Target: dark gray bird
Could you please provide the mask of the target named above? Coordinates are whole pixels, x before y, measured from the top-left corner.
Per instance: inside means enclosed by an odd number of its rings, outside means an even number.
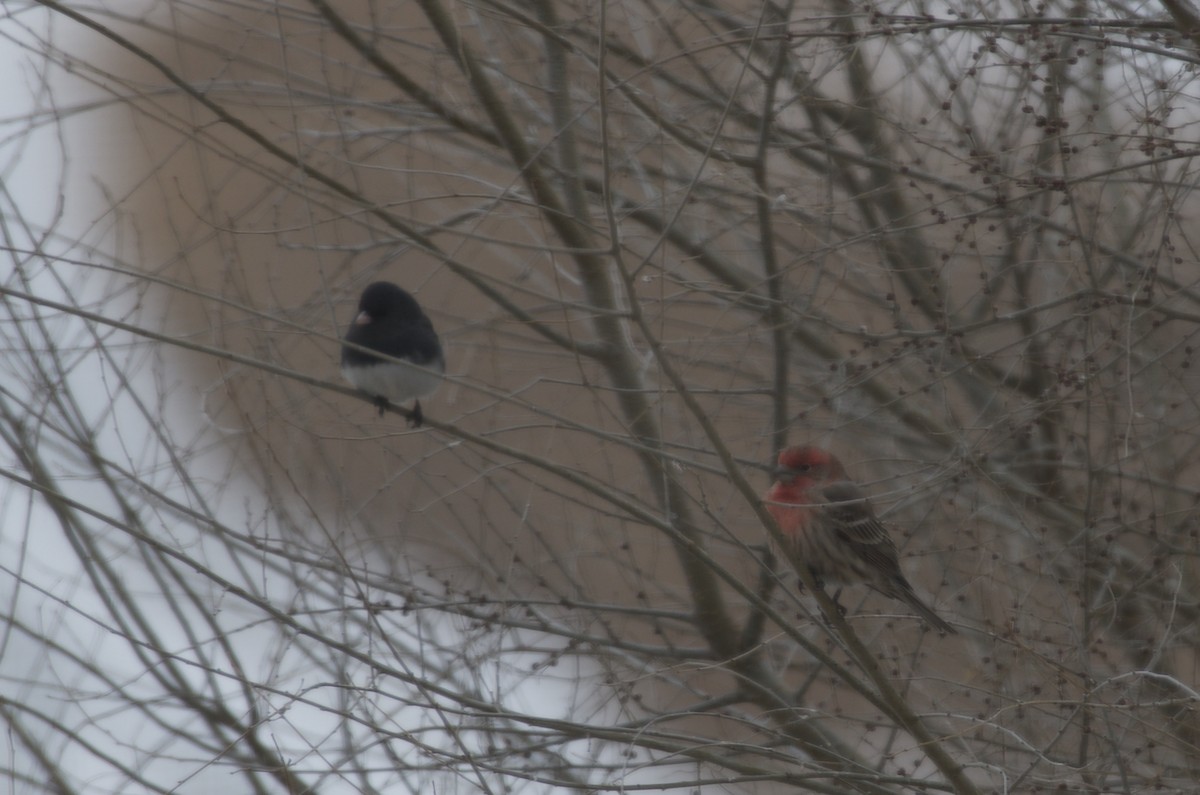
[[[344,337],[344,341],[378,352],[380,356],[347,345],[342,348],[341,369],[346,380],[375,399],[381,416],[389,403],[400,404],[415,399],[410,420],[412,427],[420,426],[423,420],[419,398],[431,395],[441,383],[445,368],[442,346],[430,320],[410,293],[390,282],[376,282],[369,285],[361,294],[357,314]]]

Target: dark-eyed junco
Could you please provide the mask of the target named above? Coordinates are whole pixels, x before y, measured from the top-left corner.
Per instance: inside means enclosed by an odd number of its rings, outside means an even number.
[[[399,404],[415,398],[411,419],[413,427],[419,426],[423,419],[419,398],[432,394],[441,382],[445,364],[441,344],[431,322],[411,294],[391,282],[377,282],[369,285],[361,294],[357,314],[343,339],[347,342],[376,351],[388,359],[348,346],[343,346],[341,364],[343,376],[353,385],[374,398],[381,416],[389,402]]]

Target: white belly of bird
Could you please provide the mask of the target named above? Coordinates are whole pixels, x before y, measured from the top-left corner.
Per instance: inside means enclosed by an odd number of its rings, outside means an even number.
[[[347,380],[363,391],[373,396],[383,396],[393,403],[403,403],[409,400],[428,396],[436,390],[442,379],[441,374],[431,370],[403,363],[383,363],[374,365],[343,368],[343,374]]]

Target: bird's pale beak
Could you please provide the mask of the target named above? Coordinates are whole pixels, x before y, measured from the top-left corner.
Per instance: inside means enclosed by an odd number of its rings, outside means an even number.
[[[353,325],[361,326],[362,325],[366,325],[372,322],[372,318],[369,313],[364,310],[358,313],[353,322]]]

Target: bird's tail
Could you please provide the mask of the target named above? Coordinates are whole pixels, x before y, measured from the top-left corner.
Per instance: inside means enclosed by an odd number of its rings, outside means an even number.
[[[915,610],[928,625],[944,634],[957,634],[956,630],[921,600],[906,582],[896,582],[892,591],[889,595],[893,596],[903,601]]]

